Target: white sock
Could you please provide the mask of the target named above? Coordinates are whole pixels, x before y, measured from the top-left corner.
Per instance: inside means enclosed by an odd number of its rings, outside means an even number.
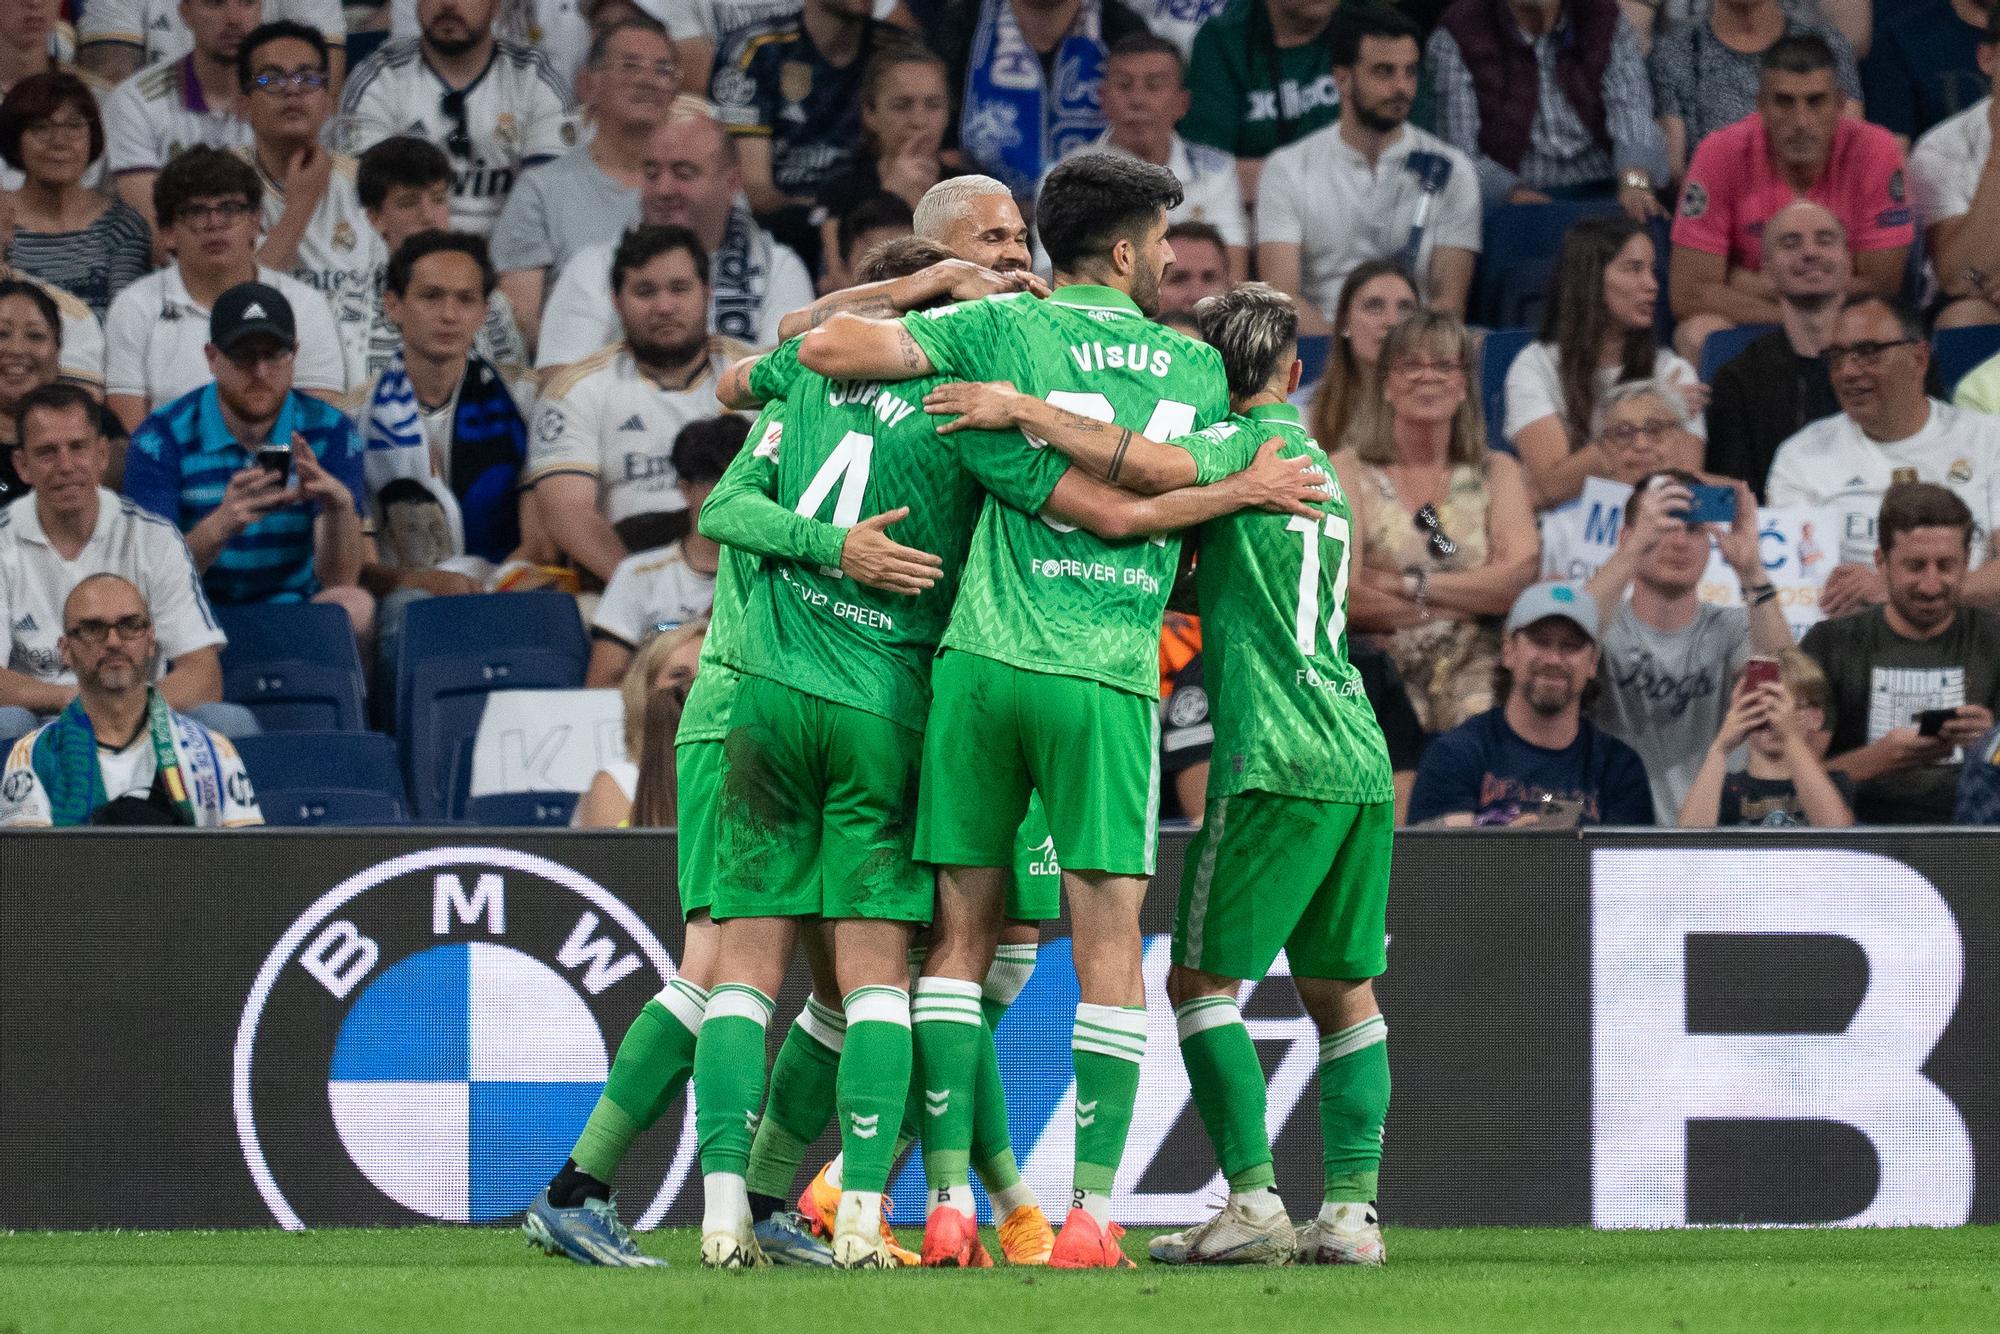
[[[942,1208],[952,1208],[970,1217],[974,1215],[974,1205],[969,1182],[964,1185],[928,1191],[926,1217]]]
[[[996,1219],[1004,1219],[1014,1210],[1023,1206],[1038,1205],[1037,1199],[1026,1182],[1022,1180],[1003,1190],[996,1192],[989,1190],[989,1196],[992,1202]]]
[[[738,1233],[748,1231],[751,1217],[745,1177],[737,1174],[717,1172],[706,1174],[703,1179],[705,1204],[702,1226],[704,1234],[720,1231]]]
[[[836,1217],[835,1232],[851,1228],[873,1235],[877,1233],[882,1212],[883,1192],[844,1191]]]
[[[1324,1202],[1317,1216],[1317,1221],[1327,1225],[1355,1228],[1365,1225],[1368,1205],[1356,1202]]]
[[[840,1189],[842,1185],[843,1156],[837,1153],[829,1162],[824,1170],[824,1175],[829,1185],[836,1189]]]
[[[1074,1207],[1082,1208],[1086,1212],[1102,1227],[1107,1227],[1111,1222],[1111,1200],[1108,1195],[1095,1192],[1078,1192]]]
[[[1252,1218],[1261,1221],[1283,1212],[1283,1202],[1269,1186],[1241,1192],[1231,1191],[1228,1197],[1229,1204],[1236,1206]]]

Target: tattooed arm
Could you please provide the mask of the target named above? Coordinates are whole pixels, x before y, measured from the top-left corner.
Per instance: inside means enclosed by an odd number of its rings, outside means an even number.
[[[1019,391],[1006,382],[977,383],[961,382],[937,387],[925,397],[925,410],[934,415],[958,414],[957,420],[937,426],[940,435],[963,429],[1005,430],[1017,428],[1047,442],[1089,475],[1139,494],[1156,495],[1197,483],[1196,459],[1185,448],[1153,441],[1114,423],[1087,418]]]
[[[750,372],[764,354],[756,354],[739,359],[728,368],[717,382],[715,395],[724,408],[735,410],[752,410],[762,407],[762,401],[750,389]]]
[[[810,370],[832,379],[904,380],[935,374],[932,362],[899,321],[869,318],[842,312],[805,335],[799,346],[799,362]]]
[[[1024,271],[1001,273],[963,260],[953,259],[939,262],[911,275],[852,287],[824,296],[810,306],[785,314],[779,326],[780,341],[817,329],[839,313],[883,320],[945,300],[963,301],[1006,292],[1026,290],[1045,296],[1048,290],[1038,277]]]

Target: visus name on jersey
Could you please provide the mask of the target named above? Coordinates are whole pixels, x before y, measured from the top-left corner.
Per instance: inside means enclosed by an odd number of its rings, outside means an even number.
[[[886,392],[887,386],[880,382],[866,381],[829,381],[827,399],[829,405],[836,407],[851,405],[868,407],[884,426],[895,427],[916,411],[915,406]]]
[[[1082,372],[1089,373],[1125,369],[1147,372],[1156,377],[1167,377],[1172,371],[1173,359],[1170,351],[1141,343],[1109,344],[1094,342],[1073,345],[1067,350]]]
[[[861,627],[894,632],[895,626],[892,615],[877,609],[835,599],[827,592],[799,581],[788,571],[780,569],[780,576],[807,605],[819,609],[829,608],[836,618],[848,620]]]

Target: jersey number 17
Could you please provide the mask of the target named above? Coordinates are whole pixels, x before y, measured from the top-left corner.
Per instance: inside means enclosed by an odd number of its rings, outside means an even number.
[[[1328,513],[1319,519],[1297,516],[1290,518],[1286,528],[1301,534],[1303,548],[1298,597],[1295,612],[1295,637],[1301,654],[1310,658],[1316,653],[1320,619],[1321,531],[1338,544],[1337,568],[1333,588],[1334,605],[1325,621],[1329,653],[1338,650],[1347,620],[1346,608],[1350,569],[1349,555],[1351,531],[1349,519]]]

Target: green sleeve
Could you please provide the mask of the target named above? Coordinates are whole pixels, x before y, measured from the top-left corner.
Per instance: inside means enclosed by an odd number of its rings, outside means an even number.
[[[1196,33],[1188,66],[1190,98],[1189,108],[1178,125],[1178,131],[1187,141],[1203,144],[1235,156],[1238,149],[1238,132],[1244,100],[1240,77],[1225,43],[1219,39],[1224,35],[1205,26]],[[1240,38],[1241,29],[1232,29],[1232,34]]]
[[[1234,422],[1226,422],[1199,432],[1167,442],[1185,449],[1194,457],[1197,467],[1196,484],[1206,486],[1238,472],[1250,464],[1263,437],[1250,430],[1242,429]]]
[[[950,379],[977,380],[1004,378],[995,371],[998,364],[993,355],[1001,343],[996,313],[990,300],[979,300],[914,312],[904,316],[902,324],[932,364],[934,374]]]
[[[961,463],[985,489],[1006,504],[1030,514],[1038,513],[1071,463],[1057,449],[1028,447],[1017,432],[965,431],[938,438],[954,447]]]
[[[753,363],[749,378],[750,391],[763,403],[788,398],[791,387],[802,371],[798,359],[798,348],[802,338],[796,337],[783,343]]]
[[[794,512],[775,502],[778,456],[785,421],[782,400],[768,407],[753,428],[750,444],[736,455],[700,510],[699,527],[704,536],[752,555],[825,566],[838,566],[847,530]]]

